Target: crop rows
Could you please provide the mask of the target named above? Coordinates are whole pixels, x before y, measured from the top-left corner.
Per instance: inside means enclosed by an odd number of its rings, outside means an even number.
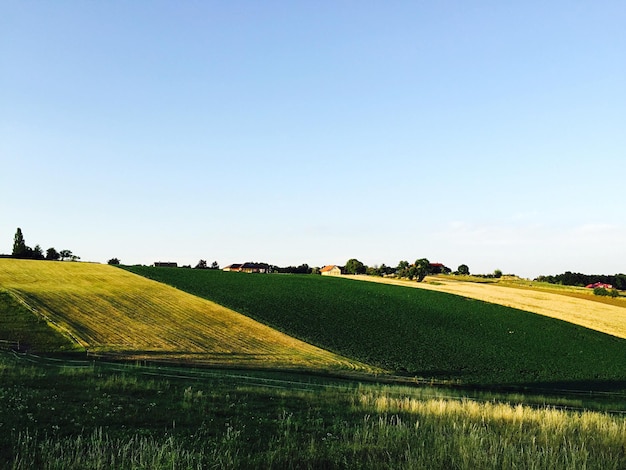
[[[310,345],[296,340],[246,317],[214,303],[110,266],[80,263],[43,262],[19,260],[0,260],[0,285],[77,341],[91,352],[124,354],[133,358],[148,357],[191,359],[204,363],[239,364],[259,366],[298,367],[302,366],[328,368],[358,366],[349,361]]]
[[[384,368],[420,376],[471,383],[568,388],[626,388],[626,341],[562,321],[502,306],[439,292],[316,276],[278,275],[251,275],[198,270],[134,267],[133,271],[226,306],[298,338],[343,355]]]

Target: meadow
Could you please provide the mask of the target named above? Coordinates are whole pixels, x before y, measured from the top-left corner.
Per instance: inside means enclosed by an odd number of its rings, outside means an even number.
[[[69,338],[50,326],[46,320],[34,314],[7,291],[0,290],[0,349],[7,349],[28,350],[36,352],[50,353],[69,352],[81,349]]]
[[[21,469],[163,469],[220,468],[314,469],[327,468],[396,469],[468,469],[503,468],[564,469],[618,469],[626,467],[626,418],[620,414],[563,410],[550,405],[534,406],[455,396],[453,391],[427,387],[389,386],[293,374],[142,366],[83,361],[52,361],[0,351],[0,468]]]
[[[622,338],[626,338],[626,298],[622,297],[615,298],[594,295],[592,290],[579,287],[563,286],[518,279],[484,279],[471,277],[438,275],[426,277],[422,283],[371,276],[351,276],[350,279],[397,285],[438,291],[503,305],[559,319]]]
[[[0,469],[135,469],[246,468],[479,469],[483,468],[586,469],[626,468],[626,429],[624,340],[551,318],[440,292],[317,276],[255,275],[184,269],[127,268],[171,285],[167,286],[107,265],[0,260],[0,344],[12,349],[18,343],[37,355],[0,350]],[[113,353],[138,360],[109,362],[102,358]],[[398,372],[401,376],[380,375],[380,367]],[[333,353],[311,346],[332,345]],[[298,335],[303,341],[292,339],[283,333]],[[174,359],[186,365],[176,365],[163,359]],[[99,353],[85,356],[86,347]]]
[[[277,275],[250,275],[220,271],[140,267],[125,267],[125,269],[221,304],[292,336],[347,357],[398,373],[455,384],[543,389],[592,390],[626,390],[626,340],[560,320],[516,309],[441,292],[319,276]]]
[[[0,294],[5,302],[17,303],[33,312],[36,318],[64,337],[77,348],[92,355],[115,355],[122,358],[174,360],[247,367],[303,368],[322,370],[373,370],[368,367],[295,339],[215,303],[129,273],[111,266],[87,263],[51,262],[28,260],[0,259]],[[0,317],[0,340],[18,340],[19,336],[15,329],[20,327],[13,317]]]

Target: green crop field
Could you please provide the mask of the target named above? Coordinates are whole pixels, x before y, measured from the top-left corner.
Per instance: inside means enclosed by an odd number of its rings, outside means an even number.
[[[129,267],[131,271],[176,287],[226,306],[298,338],[335,352],[370,364],[416,376],[454,381],[467,384],[522,386],[568,389],[626,389],[626,340],[551,318],[523,311],[443,293],[403,287],[318,276],[276,275],[250,275],[207,270]]]
[[[283,334],[245,316],[209,301],[108,265],[82,263],[0,259],[0,314],[3,310],[12,312],[0,318],[0,339],[12,341],[32,341],[31,335],[26,333],[29,324],[48,324],[56,336],[62,335],[64,340],[95,354],[117,355],[124,358],[194,361],[199,363],[251,367],[304,368],[322,370],[332,369],[345,370],[359,369],[367,371],[371,369]]]

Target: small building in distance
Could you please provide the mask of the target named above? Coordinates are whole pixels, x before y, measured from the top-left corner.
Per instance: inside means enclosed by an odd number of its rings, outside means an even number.
[[[612,289],[613,287],[611,284],[599,282],[595,282],[597,283],[589,284],[585,287],[587,288],[593,289],[597,288]]]
[[[430,263],[429,268],[429,272],[432,274],[447,274],[451,272],[451,269],[445,266],[444,264],[440,263]]]
[[[339,276],[343,273],[340,267],[335,265],[327,265],[329,266],[324,266],[320,271],[321,275],[334,276]]]
[[[265,263],[259,263],[245,262],[241,267],[241,272],[252,273],[269,273],[269,265]]]
[[[254,273],[266,273],[270,272],[270,266],[265,263],[259,263],[247,262],[242,264],[232,264],[225,267],[223,271],[237,272]]]
[[[155,262],[154,265],[154,267],[174,267],[174,268],[178,267],[177,262]]]
[[[228,272],[240,272],[242,264],[232,264],[223,268],[223,271]]]

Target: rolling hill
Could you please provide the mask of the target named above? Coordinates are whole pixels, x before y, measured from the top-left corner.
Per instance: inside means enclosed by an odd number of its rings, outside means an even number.
[[[390,284],[444,292],[511,307],[559,319],[621,338],[626,339],[626,302],[623,298],[617,299],[595,296],[582,288],[553,286],[549,290],[544,286],[533,288],[523,283],[505,282],[504,284],[467,282],[459,281],[453,276],[433,276],[420,283],[412,281],[391,279],[364,275],[362,276],[350,276],[350,279]]]
[[[421,377],[457,381],[461,383],[584,389],[626,389],[626,340],[557,319],[495,304],[435,291],[321,276],[291,275],[251,275],[207,270],[131,267],[127,269],[229,307],[286,333],[334,352],[380,367]]]
[[[92,353],[113,353],[130,358],[151,358],[189,360],[204,363],[231,366],[322,369],[371,369],[288,336],[247,317],[209,301],[108,265],[82,263],[0,259],[0,290],[28,308],[40,318],[45,318],[53,328]],[[0,318],[0,333],[10,337],[9,318]]]

